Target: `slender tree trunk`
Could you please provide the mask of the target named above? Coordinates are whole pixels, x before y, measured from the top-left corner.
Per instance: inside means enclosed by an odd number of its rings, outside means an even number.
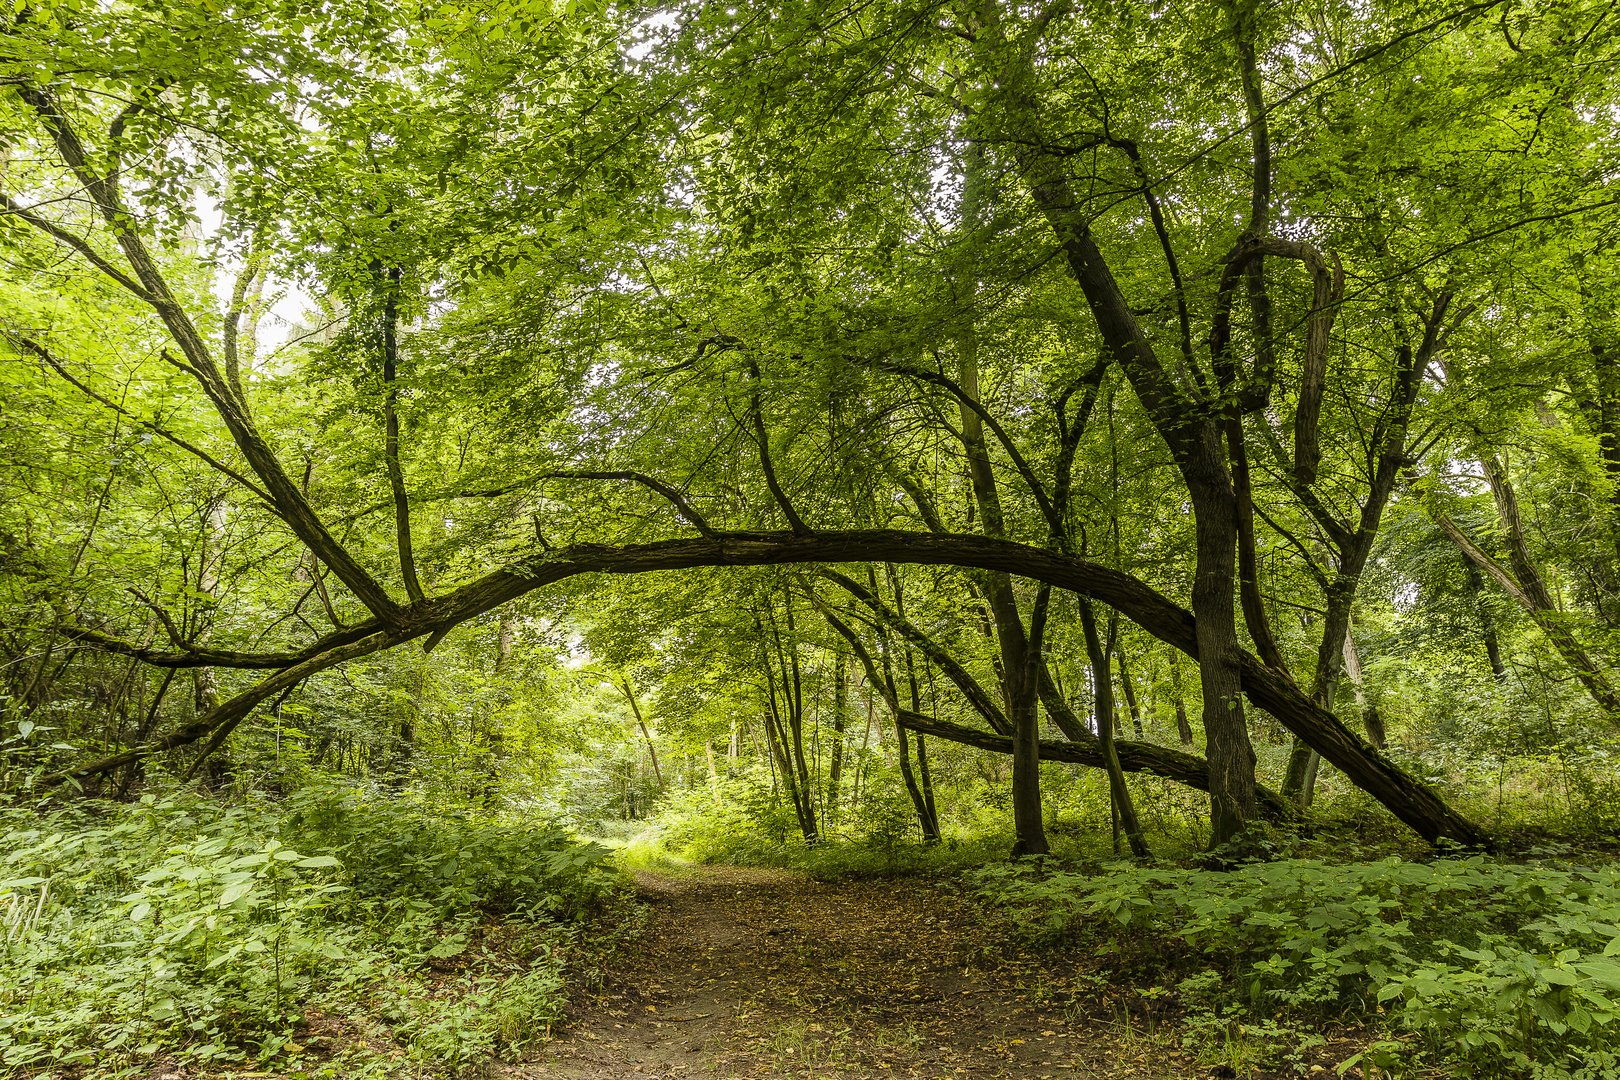
[[[929,766],[925,737],[921,732],[910,733],[916,739],[917,774],[919,797],[919,819],[922,823],[925,842],[936,843],[941,837]],[[910,640],[904,640],[901,655],[908,685],[912,711],[918,714],[922,712],[920,686],[916,673],[914,652]],[[893,594],[896,616],[902,621],[906,620],[904,599],[899,576],[894,564],[890,563],[886,567]],[[897,732],[903,744],[909,734],[901,728]]]
[[[1124,654],[1118,647],[1116,637],[1115,656],[1121,688],[1127,704],[1127,709],[1131,719],[1135,737],[1138,741],[1145,739],[1145,735],[1142,717],[1131,678],[1128,671]]]
[[[1361,714],[1370,744],[1381,751],[1387,749],[1387,737],[1384,724],[1377,706],[1366,693],[1359,653],[1352,634],[1345,634],[1344,655],[1345,673],[1351,685],[1357,707]]]
[[[500,721],[500,709],[496,701],[486,701],[480,711],[478,734],[485,747],[484,775],[480,793],[481,802],[488,808],[496,807],[498,800],[502,765],[505,758],[503,734]],[[511,609],[503,610],[497,629],[496,649],[491,678],[497,694],[503,694],[503,679],[515,648],[517,625],[517,617]]]
[[[1464,562],[1467,587],[1479,622],[1482,642],[1491,671],[1498,682],[1505,680],[1507,672],[1502,657],[1495,620],[1484,599],[1484,580],[1476,564],[1465,557]]]
[[[804,710],[802,674],[799,658],[792,597],[789,592],[786,597],[785,612],[787,636],[785,641],[779,636],[777,640],[778,655],[785,660],[785,693],[791,740],[792,758],[796,772],[796,787],[801,805],[800,813],[806,844],[814,844],[820,838],[812,784],[804,742]]]
[[[1488,554],[1445,514],[1431,510],[1431,516],[1467,559],[1482,573],[1490,577],[1523,608],[1574,671],[1577,679],[1612,722],[1620,720],[1620,697],[1606,672],[1569,630],[1534,566],[1523,552],[1514,556],[1515,561],[1523,559],[1522,571],[1528,579],[1522,581]]]
[[[398,296],[402,275],[398,267],[383,273],[380,263],[373,266],[383,290],[379,343],[384,391],[383,405],[384,423],[384,456],[394,507],[398,559],[403,581],[411,601],[422,601],[424,593],[418,577],[413,548],[408,499],[400,456],[400,428],[397,411],[398,391],[396,383],[398,359]]]
[[[938,842],[940,838],[940,827],[931,775],[926,739],[921,731],[915,732],[919,782],[922,794],[924,815],[930,826],[929,832],[925,834],[925,841]]]
[[[858,806],[862,797],[867,770],[867,755],[874,726],[874,705],[872,685],[869,680],[865,690],[865,713],[862,737],[852,794],[852,803]]]
[[[1110,789],[1112,811],[1118,825],[1125,832],[1133,854],[1139,858],[1148,858],[1149,853],[1124,775],[1117,749],[1111,719],[1115,710],[1107,652],[1098,633],[1094,614],[1090,601],[1081,600],[1080,613],[1093,680],[1094,707],[1104,766]]]
[[[903,712],[893,666],[889,635],[881,623],[878,629],[878,639],[880,670],[848,624],[824,611],[830,625],[845,638],[866,669],[868,679],[880,690],[893,718],[898,742],[897,760],[905,786],[925,841],[933,842],[938,839],[937,823],[933,819],[912,764],[910,742],[911,735],[903,724]],[[876,578],[869,568],[869,579],[872,589],[876,592]]]
[[[1196,740],[1191,726],[1182,691],[1180,662],[1173,653],[1171,661],[1171,679],[1172,703],[1176,718],[1178,737],[1183,746],[1192,746]]]
[[[998,642],[1007,715],[1013,727],[1012,802],[1015,834],[1014,855],[1047,854],[1039,771],[1037,682],[1028,655],[1028,643],[1010,577],[1004,573],[986,573],[983,582]],[[965,401],[959,403],[961,435],[982,532],[999,539],[1005,535],[1002,511],[980,414]],[[965,151],[961,220],[965,229],[977,230],[983,222],[987,164],[983,147],[975,142]],[[957,382],[968,401],[981,402],[977,334],[971,323],[957,337]],[[957,301],[971,313],[978,276],[970,265],[958,280]]]
[[[775,722],[780,743],[784,787],[790,797],[805,843],[814,845],[818,838],[814,796],[810,789],[810,777],[804,750],[802,680],[797,657],[790,597],[786,615],[788,635],[786,644],[773,616],[770,620],[770,652],[763,656],[771,702],[771,715]],[[776,687],[778,674],[781,682],[779,695]],[[767,643],[762,640],[761,647],[764,651]]]
[[[630,706],[647,749],[656,784],[660,793],[664,792],[665,786],[655,745],[641,710],[628,675],[622,672],[616,684],[626,699]]]
[[[832,723],[834,738],[830,751],[827,803],[827,812],[829,819],[836,816],[839,806],[844,758],[844,747],[846,727],[848,658],[841,650],[834,655],[834,699]]]

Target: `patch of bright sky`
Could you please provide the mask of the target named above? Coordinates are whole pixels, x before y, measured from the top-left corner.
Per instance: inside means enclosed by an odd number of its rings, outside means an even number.
[[[266,281],[263,294],[272,301],[259,319],[257,353],[260,363],[288,344],[296,334],[307,327],[310,313],[316,307],[313,297],[298,282],[283,282],[272,279]],[[223,212],[218,200],[200,190],[195,197],[194,206],[203,248],[217,247],[223,224]],[[228,307],[243,261],[239,256],[230,255],[219,258],[214,276],[213,291],[221,312]]]
[[[670,34],[679,24],[679,15],[673,10],[657,11],[634,25],[630,36],[630,43],[624,48],[624,55],[633,62],[640,63],[646,60],[661,43],[667,40]]]

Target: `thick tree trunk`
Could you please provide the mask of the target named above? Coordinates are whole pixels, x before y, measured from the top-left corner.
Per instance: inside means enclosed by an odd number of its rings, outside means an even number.
[[[1219,432],[1209,425],[1204,432],[1193,467],[1189,469],[1195,519],[1196,567],[1192,596],[1202,693],[1202,714],[1211,784],[1211,847],[1218,847],[1236,840],[1247,831],[1256,814],[1255,755],[1248,734],[1242,698],[1243,676],[1235,613],[1237,519],[1234,496],[1227,478]]]

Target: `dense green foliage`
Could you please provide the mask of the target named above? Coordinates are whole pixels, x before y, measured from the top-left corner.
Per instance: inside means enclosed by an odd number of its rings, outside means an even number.
[[[560,1014],[573,924],[602,910],[620,887],[600,848],[574,843],[557,831],[425,809],[376,793],[322,785],[280,800],[227,804],[195,796],[146,797],[128,806],[87,804],[47,811],[8,811],[0,825],[0,910],[6,933],[0,982],[0,1063],[9,1075],[93,1064],[95,1075],[137,1075],[158,1059],[242,1066],[296,1063],[311,1032],[340,1019],[347,1030],[321,1057],[338,1056],[326,1075],[400,1074],[388,1050],[424,1066],[455,1066],[530,1047]]]
[[[1598,1079],[1620,1067],[1620,873],[1612,866],[1576,869],[1494,863],[1478,858],[1415,863],[1391,858],[1355,864],[1286,859],[1224,871],[1130,868],[1094,873],[1052,872],[1021,866],[985,868],[974,877],[980,894],[1026,934],[1095,951],[1104,966],[1099,977],[1134,985],[1149,1000],[1169,996],[1203,1037],[1226,1043],[1259,1036],[1296,1042],[1326,1019],[1372,1020],[1390,1025],[1388,1036],[1354,1057],[1405,1073],[1436,1064],[1469,1074]]]
[[[540,925],[592,908],[610,877],[563,829],[682,857],[901,869],[995,844],[1021,855],[1211,857],[1222,865],[1352,833],[1384,852],[1611,840],[1620,824],[1620,83],[1620,23],[1602,0],[1073,2],[792,0],[763,4],[494,0],[23,0],[0,10],[0,772],[11,950],[10,1061],[102,1053],[276,1056],[304,1009],[362,997],[412,1055],[457,1063],[537,1036],[504,1005],[549,1018],[561,978],[550,958],[512,972],[480,959],[475,912]],[[1387,977],[1339,970],[1306,981],[1317,1011],[1379,997],[1442,1058],[1564,1068],[1542,1032],[1601,1066],[1609,1052],[1598,935],[1545,941],[1488,913],[1521,896],[1508,871],[1472,863],[1446,903],[1476,905],[1418,949],[1377,919]],[[1234,877],[1280,913],[1337,887],[1409,905],[1443,869],[1283,865]],[[1265,1002],[1315,954],[1258,937],[1214,946]],[[466,941],[462,994],[383,989]],[[1607,877],[1549,870],[1540,888],[1601,908]],[[1142,896],[1168,927],[1193,894],[1144,870]],[[1531,988],[1477,1017],[1465,986]],[[1565,969],[1588,981],[1553,991],[1535,980]]]

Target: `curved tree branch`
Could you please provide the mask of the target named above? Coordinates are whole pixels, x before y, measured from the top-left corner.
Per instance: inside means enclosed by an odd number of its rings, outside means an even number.
[[[304,662],[310,673],[420,635],[443,631],[537,589],[584,574],[632,574],[703,567],[730,567],[852,562],[963,566],[996,571],[1033,579],[1108,603],[1155,637],[1196,658],[1198,654],[1197,628],[1192,614],[1131,575],[1091,562],[1048,550],[977,535],[861,530],[796,534],[789,532],[729,532],[706,538],[623,545],[580,544],[534,554],[448,593],[405,608],[406,630],[390,631],[376,619],[343,633],[359,635],[351,644],[329,648]],[[1324,707],[1311,701],[1292,680],[1239,649],[1236,658],[1245,696],[1301,738],[1425,838],[1488,847],[1488,835],[1444,803],[1432,789],[1362,741]],[[211,727],[183,740],[168,739],[160,750],[202,737]],[[256,703],[285,684],[277,682],[252,701]],[[261,687],[296,669],[288,668]],[[136,749],[137,758],[156,751]]]
[[[51,368],[62,378],[84,395],[191,454],[212,468],[246,488],[262,501],[267,509],[280,516],[274,503],[263,489],[227,465],[153,421],[143,419],[121,405],[96,391],[72,375],[50,351],[36,341],[18,334],[8,333],[7,337],[19,348],[33,355]]]
[[[706,538],[713,539],[719,535],[705,519],[693,509],[681,491],[651,476],[635,471],[554,470],[537,475],[534,479],[617,480],[635,482],[650,489],[670,502],[684,520]],[[468,493],[458,493],[453,497],[469,497]],[[472,493],[478,495],[491,493]]]

